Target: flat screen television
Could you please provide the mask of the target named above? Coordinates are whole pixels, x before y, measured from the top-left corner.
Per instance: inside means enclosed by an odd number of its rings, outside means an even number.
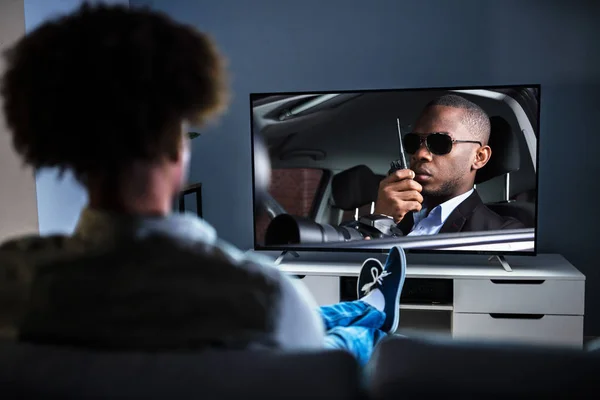
[[[532,85],[279,93],[251,93],[250,101],[252,123],[255,251],[346,251],[387,252],[391,246],[399,245],[410,252],[449,252],[500,255],[536,255],[540,85]],[[269,189],[259,192],[257,175],[266,156],[270,159],[271,177]],[[255,148],[259,142],[267,150],[259,153]]]

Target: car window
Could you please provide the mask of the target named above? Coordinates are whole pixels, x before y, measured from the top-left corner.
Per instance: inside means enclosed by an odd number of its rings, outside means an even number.
[[[288,168],[284,169],[272,169],[271,183],[269,193],[273,198],[288,214],[305,217],[312,217],[311,213],[324,173],[323,169],[307,168]],[[255,225],[255,235],[257,244],[264,244],[264,236],[271,219],[265,212],[255,218],[257,218]]]

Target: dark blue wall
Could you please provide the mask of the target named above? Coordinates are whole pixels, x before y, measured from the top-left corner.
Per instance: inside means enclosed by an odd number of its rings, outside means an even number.
[[[431,0],[423,1],[379,0],[311,0],[297,1],[263,0],[244,1],[234,0],[131,0],[131,5],[148,4],[213,35],[230,61],[235,96],[229,113],[205,135],[195,141],[192,180],[203,182],[204,214],[224,238],[243,248],[252,248],[252,224],[250,140],[248,92],[257,91],[327,90],[430,86],[511,84],[516,83],[539,83],[543,85],[541,121],[539,251],[562,253],[587,276],[586,333],[600,335],[600,262],[595,254],[599,217],[594,204],[598,194],[599,163],[600,65],[600,27],[596,23],[600,18],[599,7],[592,1],[535,1]]]

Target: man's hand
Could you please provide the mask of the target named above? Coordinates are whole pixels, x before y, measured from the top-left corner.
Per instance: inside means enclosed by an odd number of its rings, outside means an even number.
[[[409,169],[403,169],[392,173],[380,182],[377,199],[374,212],[377,214],[387,215],[394,218],[397,223],[401,221],[408,212],[413,211],[420,211],[422,207],[423,198],[421,194],[422,186],[417,182],[413,180],[415,173]]]

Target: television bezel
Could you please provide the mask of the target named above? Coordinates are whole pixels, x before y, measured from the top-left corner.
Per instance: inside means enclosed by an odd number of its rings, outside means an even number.
[[[285,252],[290,251],[298,253],[354,253],[385,254],[389,253],[389,248],[376,249],[311,247],[293,248],[286,246],[257,246],[256,229],[256,205],[255,158],[255,131],[253,104],[253,96],[273,96],[306,95],[317,94],[321,95],[343,93],[364,93],[414,91],[435,91],[503,89],[526,88],[537,88],[537,102],[536,141],[535,179],[536,183],[534,245],[533,251],[518,250],[512,251],[500,250],[496,251],[488,250],[432,250],[406,249],[406,253],[419,254],[479,255],[498,256],[537,256],[538,252],[539,237],[538,233],[539,225],[539,179],[541,123],[542,84],[520,84],[486,85],[414,87],[377,89],[314,90],[273,92],[250,92],[248,96],[250,113],[251,168],[252,180],[252,224],[253,250],[257,252]]]

